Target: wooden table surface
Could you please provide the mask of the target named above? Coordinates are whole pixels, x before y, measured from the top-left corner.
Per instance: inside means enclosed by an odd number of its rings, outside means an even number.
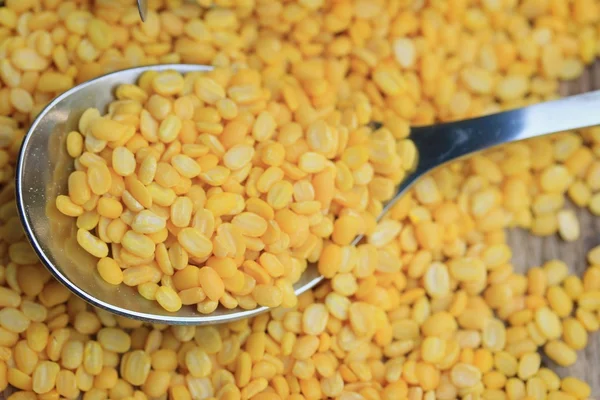
[[[534,266],[539,266],[549,259],[560,259],[568,264],[571,272],[581,277],[587,266],[586,255],[590,249],[600,244],[600,217],[595,217],[588,211],[568,204],[568,206],[576,211],[581,225],[581,236],[579,240],[568,243],[561,240],[558,236],[554,236],[542,238],[534,236],[522,230],[510,230],[507,235],[509,243],[513,251],[513,263],[516,271],[523,272]],[[583,379],[592,386],[592,399],[600,399],[600,331],[590,335],[588,345],[584,350],[578,352],[578,360],[576,364],[567,368],[560,367],[544,356],[543,362],[562,377],[570,375]],[[585,92],[600,88],[600,60],[594,66],[588,69],[580,79],[563,84],[561,88],[561,94],[565,95]]]
[[[539,266],[549,259],[561,259],[569,265],[571,272],[581,276],[587,265],[586,256],[588,250],[600,244],[600,217],[593,216],[586,210],[567,205],[575,210],[579,218],[581,226],[581,238],[574,242],[566,243],[557,236],[539,238],[519,229],[510,230],[507,235],[509,243],[513,251],[513,263],[516,271],[523,272],[534,266]],[[592,386],[592,400],[600,399],[600,331],[590,335],[588,346],[578,353],[578,360],[576,364],[567,368],[559,367],[550,360],[544,356],[544,364],[555,371],[562,377],[570,375],[583,379]],[[600,60],[592,67],[587,69],[582,77],[576,81],[566,83],[561,86],[561,94],[565,95],[585,92],[600,88]],[[3,393],[0,393],[0,400],[5,398],[14,391],[9,389]]]

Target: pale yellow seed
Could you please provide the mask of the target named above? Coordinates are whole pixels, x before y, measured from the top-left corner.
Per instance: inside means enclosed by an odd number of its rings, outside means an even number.
[[[194,88],[196,95],[203,101],[209,104],[213,104],[222,99],[225,98],[225,91],[223,87],[219,85],[216,81],[210,78],[206,77],[200,77],[195,81]]]
[[[183,154],[179,154],[174,156],[171,160],[173,166],[181,176],[188,178],[194,178],[198,176],[201,172],[201,168],[199,164],[195,160],[188,156]],[[151,166],[147,166],[147,168],[151,168]]]
[[[148,237],[143,234],[138,233],[130,230],[125,233],[121,241],[123,248],[135,255],[142,258],[148,259],[152,257],[154,253],[155,249],[155,243]]]
[[[174,226],[181,228],[187,227],[190,223],[192,215],[193,209],[193,204],[191,199],[187,197],[178,197],[175,201],[171,206],[170,211],[170,220]]]
[[[306,152],[300,156],[299,162],[299,166],[302,171],[309,173],[317,173],[322,171],[327,165],[327,159],[321,154],[314,152]]]
[[[104,349],[110,351],[118,353],[124,353],[130,350],[131,344],[131,337],[127,333],[127,332],[119,328],[115,328],[105,327],[100,330],[97,334],[97,340]]]
[[[175,312],[179,310],[182,306],[182,302],[179,296],[171,287],[165,286],[161,286],[156,292],[156,301],[166,310],[170,312]]]
[[[158,163],[155,157],[149,154],[142,162],[139,168],[138,174],[138,178],[142,184],[146,185],[150,185],[154,179],[156,172]]]
[[[166,220],[162,218],[153,212],[149,210],[143,210],[136,215],[131,223],[131,228],[135,231],[142,234],[147,234],[156,233],[160,231],[166,227]]]
[[[34,100],[29,92],[21,88],[12,88],[10,91],[10,101],[13,106],[19,111],[25,113],[31,112],[34,106]]]
[[[152,81],[152,87],[156,93],[164,96],[168,96],[175,95],[181,93],[184,87],[184,80],[182,76],[179,72],[173,71],[166,71],[160,73],[156,75]]]
[[[436,363],[442,360],[446,353],[446,344],[445,340],[437,337],[426,337],[421,346],[421,352],[423,360],[427,362]]]
[[[100,140],[109,141],[116,141],[120,139],[124,136],[127,129],[127,126],[117,121],[112,120],[108,118],[97,118],[90,122],[90,133],[96,138]]]
[[[254,149],[252,146],[244,144],[232,146],[224,155],[223,158],[223,162],[226,167],[232,170],[237,170],[244,167],[246,165],[251,161],[254,155]]]
[[[108,254],[108,247],[105,242],[101,241],[100,239],[89,232],[82,229],[78,229],[77,234],[77,241],[81,247],[89,253],[98,258],[105,258]]]
[[[574,241],[578,239],[580,235],[580,230],[579,221],[574,211],[572,210],[562,210],[557,213],[558,227],[558,231],[561,237],[566,241]]]
[[[201,231],[195,228],[184,228],[178,233],[177,238],[182,247],[191,255],[195,257],[202,258],[208,256],[212,252],[213,246],[212,242],[205,237],[201,232]]]
[[[57,376],[60,370],[60,367],[57,363],[49,361],[41,361],[36,367],[33,373],[32,380],[32,388],[35,393],[39,394],[43,394],[47,393],[54,388],[56,381]]]
[[[97,264],[97,269],[101,277],[107,282],[113,285],[119,285],[123,280],[123,273],[117,262],[113,258],[106,257],[99,260]]]
[[[450,293],[450,278],[448,268],[443,263],[432,263],[427,269],[424,275],[423,280],[425,288],[428,294],[433,297],[444,297]]]
[[[63,195],[59,195],[56,200],[56,206],[59,211],[65,215],[73,217],[77,217],[83,214],[85,210],[81,206],[76,204],[67,196]]]
[[[538,328],[544,335],[547,339],[557,339],[561,336],[562,332],[562,326],[559,317],[551,310],[547,307],[541,307],[535,311],[535,321]]]
[[[203,378],[209,376],[212,370],[212,362],[209,356],[206,351],[199,347],[195,347],[186,353],[185,360],[185,364],[189,371],[191,375],[197,378]]]
[[[270,139],[274,135],[276,126],[276,122],[272,115],[268,111],[263,111],[257,116],[256,120],[252,129],[252,134],[255,139],[260,142]]]
[[[523,380],[526,380],[536,374],[540,368],[541,360],[539,353],[527,353],[522,356],[519,362],[518,371],[518,377]]]
[[[547,356],[559,365],[562,366],[569,366],[575,363],[577,359],[577,353],[567,345],[563,342],[559,340],[551,340],[544,346],[544,350]]]
[[[303,314],[302,319],[302,323],[303,331],[308,334],[315,335],[319,335],[324,331],[327,324],[328,318],[328,313],[326,307],[322,304],[310,304],[306,309]]]
[[[136,168],[136,163],[135,158],[133,154],[130,150],[125,147],[118,147],[113,150],[112,157],[112,167],[116,173],[122,176],[128,176],[134,173]]]
[[[158,131],[158,137],[162,142],[166,143],[170,143],[177,139],[182,128],[182,122],[180,118],[174,115],[169,115],[161,122]]]
[[[452,369],[450,373],[451,380],[454,385],[459,388],[468,388],[473,387],[480,382],[481,378],[481,372],[474,366],[468,364],[462,363],[457,363]]]

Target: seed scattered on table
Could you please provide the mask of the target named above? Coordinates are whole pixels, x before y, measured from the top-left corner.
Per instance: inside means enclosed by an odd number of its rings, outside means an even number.
[[[195,3],[152,2],[145,24],[140,22],[134,2],[7,1],[0,11],[0,242],[0,388],[13,387],[12,400],[36,398],[95,398],[352,399],[586,398],[592,395],[590,386],[574,378],[559,376],[537,363],[539,349],[563,365],[570,365],[599,328],[600,248],[589,252],[589,268],[581,278],[568,274],[572,267],[554,259],[524,274],[514,273],[504,228],[520,227],[540,236],[557,234],[570,241],[581,235],[575,212],[564,210],[565,198],[600,215],[600,130],[594,128],[513,144],[443,167],[427,176],[379,222],[374,219],[419,155],[409,138],[411,126],[478,116],[555,98],[560,79],[576,78],[598,55],[598,7],[592,0],[553,3],[478,1],[468,7],[426,1],[418,11],[400,2],[363,1],[239,2],[200,0]],[[142,297],[173,310],[185,305],[209,314],[219,306],[252,309],[262,304],[283,306],[259,317],[214,327],[175,327],[131,321],[85,305],[48,275],[25,238],[15,207],[13,180],[16,156],[29,123],[53,98],[74,85],[107,72],[140,65],[181,62],[216,66],[212,73],[148,72],[136,84],[116,87],[115,100],[107,110],[88,109],[66,135],[59,159],[79,172],[56,200],[56,209],[76,223],[72,246],[80,228],[84,244],[98,256],[98,279],[133,285]],[[304,260],[315,262],[330,281],[296,299],[291,286],[305,268]],[[365,233],[366,244],[349,246],[356,233]],[[61,216],[49,207],[47,214],[61,224]]]

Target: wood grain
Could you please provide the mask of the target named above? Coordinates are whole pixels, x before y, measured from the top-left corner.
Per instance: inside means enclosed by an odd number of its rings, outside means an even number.
[[[575,207],[571,204],[566,205],[575,210],[578,216],[581,226],[581,236],[579,240],[568,243],[555,236],[542,238],[534,236],[522,230],[509,230],[508,235],[508,240],[513,252],[513,262],[516,271],[523,272],[534,266],[538,266],[551,259],[560,259],[568,264],[571,272],[581,276],[587,267],[586,254],[592,248],[600,244],[600,218],[594,216],[586,210]],[[584,380],[592,386],[592,397],[600,400],[600,331],[590,335],[588,346],[578,353],[578,360],[576,364],[567,368],[559,367],[548,358],[544,358],[544,364],[557,372],[562,377],[570,375]],[[566,83],[561,86],[561,94],[565,95],[585,92],[600,88],[600,60],[592,67],[586,70],[582,77],[575,81]]]
[[[600,244],[600,218],[591,215],[588,211],[577,208],[570,205],[567,205],[576,211],[580,221],[582,236],[578,241],[568,243],[555,236],[542,238],[533,236],[524,230],[510,230],[508,236],[508,240],[513,252],[513,262],[516,271],[523,272],[534,266],[540,266],[546,261],[559,258],[568,264],[571,272],[581,276],[587,267],[586,256],[588,250]],[[544,364],[558,373],[561,377],[574,376],[583,379],[592,386],[592,392],[595,399],[600,398],[600,333],[596,332],[590,335],[588,345],[584,350],[578,352],[578,360],[575,365],[567,368],[560,367],[544,356]]]

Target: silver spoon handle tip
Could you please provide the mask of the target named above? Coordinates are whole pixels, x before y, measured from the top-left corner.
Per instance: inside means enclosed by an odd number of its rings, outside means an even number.
[[[600,91],[594,91],[499,113],[466,120],[412,128],[410,137],[418,150],[417,163],[414,171],[407,175],[398,187],[395,195],[385,206],[378,218],[383,217],[402,195],[423,175],[441,165],[499,145],[570,130],[579,129],[600,125]]]
[[[148,5],[147,0],[137,0],[138,10],[139,10],[140,18],[143,20],[141,21],[145,21],[148,10]]]
[[[503,112],[472,119],[421,127],[411,128],[411,138],[419,149],[417,175],[424,173],[440,165],[498,145],[575,129],[580,129],[600,125],[600,91],[594,91]]]

